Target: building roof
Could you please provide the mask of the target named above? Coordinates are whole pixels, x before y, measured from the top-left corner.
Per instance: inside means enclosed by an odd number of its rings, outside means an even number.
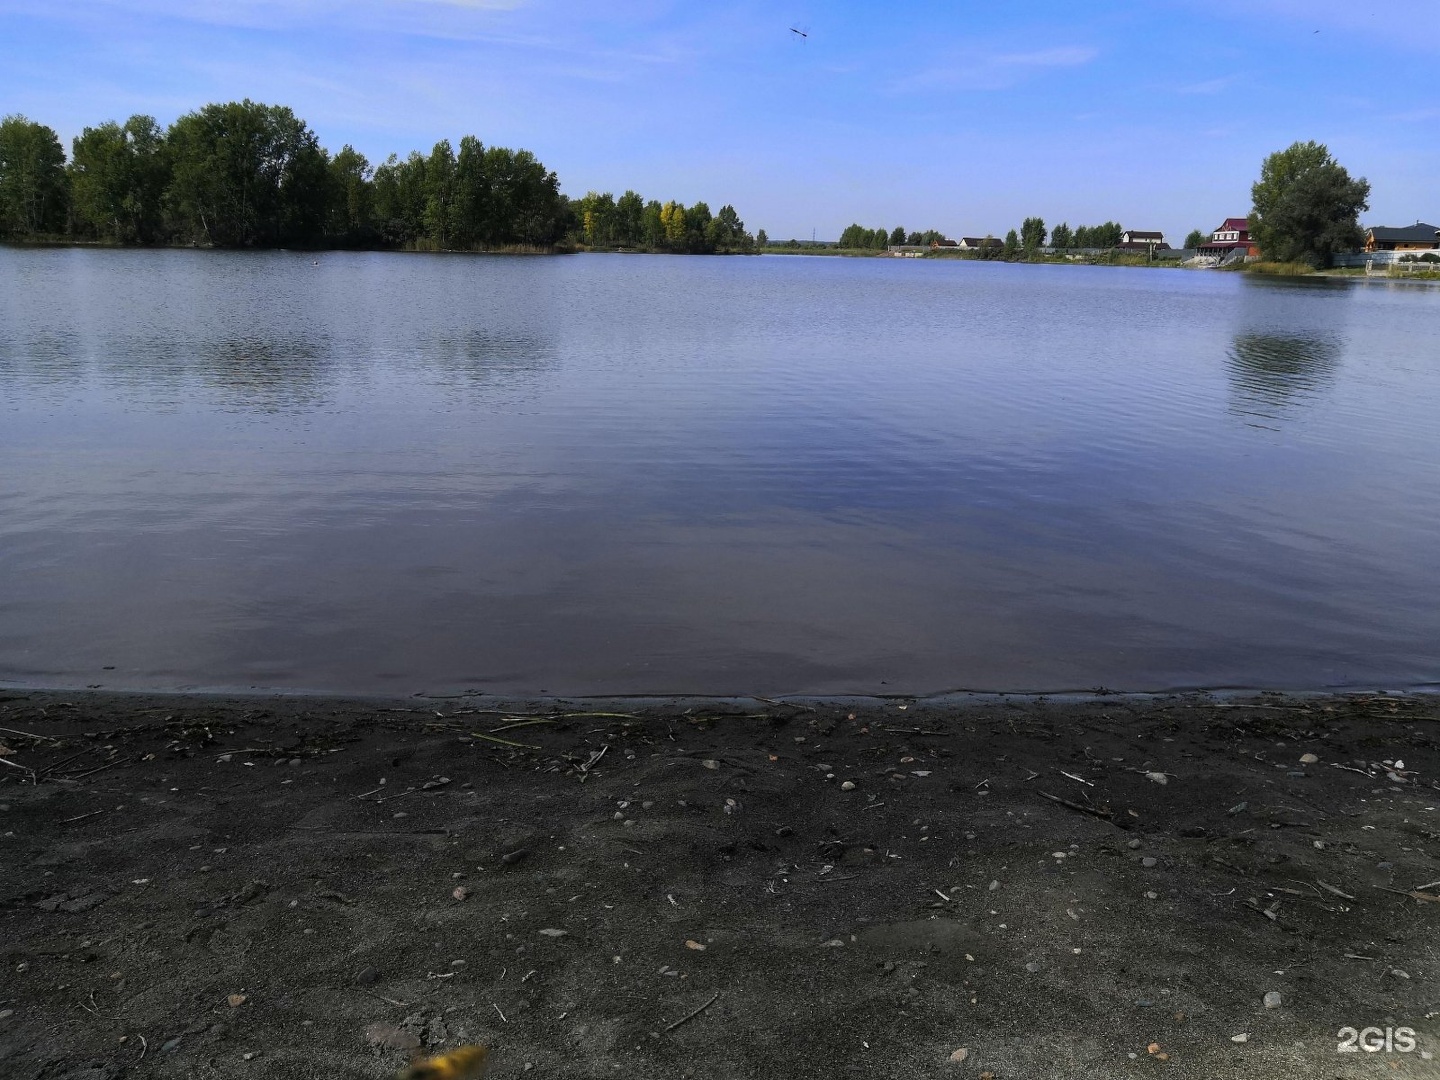
[[[983,238],[975,237],[962,237],[960,242],[968,246],[1003,246],[1003,242],[999,239],[992,236]]]
[[[1248,231],[1248,217],[1228,217],[1224,221],[1215,231]]]
[[[1125,234],[1136,240],[1163,240],[1163,232],[1159,231],[1126,230]]]
[[[1440,229],[1433,225],[1421,221],[1413,225],[1401,227],[1393,227],[1379,226],[1371,227],[1368,231],[1376,242],[1422,242],[1435,243]]]

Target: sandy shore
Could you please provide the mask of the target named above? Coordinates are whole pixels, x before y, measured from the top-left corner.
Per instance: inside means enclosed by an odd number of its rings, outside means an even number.
[[[480,1041],[495,1047],[496,1077],[1129,1077],[1440,1077],[1440,699],[1402,696],[815,702],[369,700],[34,693],[0,693],[0,1075],[10,1080],[107,1080],[114,1077],[387,1077],[421,1048]],[[1336,1052],[1345,1027],[1391,1029],[1389,1050]]]

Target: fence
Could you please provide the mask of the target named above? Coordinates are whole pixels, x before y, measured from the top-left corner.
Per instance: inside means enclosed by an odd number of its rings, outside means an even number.
[[[1372,271],[1386,272],[1391,266],[1403,267],[1417,264],[1420,268],[1440,269],[1440,251],[1429,252],[1401,251],[1377,251],[1369,253],[1364,252],[1339,254],[1334,256],[1334,265],[1338,267],[1364,267]],[[1437,262],[1423,257],[1429,255],[1435,255]]]

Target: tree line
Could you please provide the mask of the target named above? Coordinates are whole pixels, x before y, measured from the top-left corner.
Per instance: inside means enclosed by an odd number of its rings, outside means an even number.
[[[16,114],[0,120],[0,240],[58,239],[123,244],[193,244],[223,247],[304,247],[475,250],[550,248],[566,244],[698,252],[754,250],[755,243],[730,205],[712,216],[706,204],[644,202],[632,191],[617,200],[592,193],[575,202],[560,193],[558,178],[527,150],[484,145],[475,136],[437,142],[429,154],[391,155],[376,167],[350,145],[331,155],[314,133],[290,108],[246,101],[204,105],[164,129],[149,115],[88,127],[73,140],[69,161],[54,130]]]
[[[617,199],[610,193],[591,192],[573,204],[583,242],[589,247],[603,249],[627,249],[692,253],[753,253],[757,248],[757,239],[747,232],[734,207],[727,204],[713,215],[707,203],[700,201],[688,207],[674,201],[645,200],[633,190],[628,190]]]

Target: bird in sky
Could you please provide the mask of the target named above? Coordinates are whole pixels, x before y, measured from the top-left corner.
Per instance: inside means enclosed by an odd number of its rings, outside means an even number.
[[[801,38],[808,39],[808,33],[803,30],[793,27],[790,28],[792,33],[798,34]]]

